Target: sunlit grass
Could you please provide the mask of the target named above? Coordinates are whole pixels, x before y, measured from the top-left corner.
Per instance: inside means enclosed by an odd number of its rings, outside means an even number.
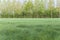
[[[60,35],[60,19],[54,18],[56,19],[49,18],[43,19],[45,18],[39,18],[41,19],[36,18],[32,19],[31,17],[30,19],[28,18],[22,19],[24,18],[18,19],[20,18],[15,18],[11,19],[13,18],[9,19],[10,18],[6,19],[8,18],[1,18],[0,21],[0,40],[59,40],[60,38],[59,39]]]

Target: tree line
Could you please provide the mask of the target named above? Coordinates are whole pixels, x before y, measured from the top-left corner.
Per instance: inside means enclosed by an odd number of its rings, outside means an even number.
[[[60,7],[56,7],[56,8],[52,6],[51,2],[49,3],[49,7],[47,8],[45,7],[45,3],[44,2],[39,0],[35,0],[33,3],[32,0],[27,0],[29,1],[24,1],[24,3],[22,4],[18,1],[19,2],[13,1],[15,2],[9,2],[5,3],[7,2],[1,3],[0,1],[0,17],[3,18],[60,18]]]

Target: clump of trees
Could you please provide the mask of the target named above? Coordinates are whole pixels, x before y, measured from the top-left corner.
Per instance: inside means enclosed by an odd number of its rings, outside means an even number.
[[[31,1],[33,0],[29,0],[27,1],[25,0],[23,4],[22,4],[18,1],[17,3],[16,1],[10,2],[8,0],[7,4],[4,0],[4,3],[1,3],[0,1],[0,17],[3,18],[59,18],[60,16],[60,11],[59,13],[60,9],[60,8],[55,7],[57,8],[54,7],[50,7],[46,8],[45,5],[44,1],[36,0],[33,2]],[[2,7],[2,5],[3,5],[3,6]],[[50,6],[51,6],[51,5],[50,4]]]

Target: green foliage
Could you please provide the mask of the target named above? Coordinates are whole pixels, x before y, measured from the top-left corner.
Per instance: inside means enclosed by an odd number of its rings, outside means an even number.
[[[9,0],[7,4],[4,0],[4,3],[2,3],[4,4],[0,3],[0,10],[1,12],[0,17],[5,18],[59,18],[60,16],[60,11],[59,13],[60,8],[58,8],[52,7],[52,2],[51,4],[52,1],[49,2],[49,8],[46,9],[44,2],[45,1],[40,0],[42,1],[38,0],[35,0],[33,3],[32,0],[27,0],[29,1],[25,1],[24,4],[22,4],[19,2],[13,1],[15,2],[9,2]],[[3,5],[5,6],[2,6]]]

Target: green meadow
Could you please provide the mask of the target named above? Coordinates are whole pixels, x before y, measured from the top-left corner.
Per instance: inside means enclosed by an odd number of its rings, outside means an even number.
[[[0,40],[60,40],[60,19],[56,18],[0,18]]]

